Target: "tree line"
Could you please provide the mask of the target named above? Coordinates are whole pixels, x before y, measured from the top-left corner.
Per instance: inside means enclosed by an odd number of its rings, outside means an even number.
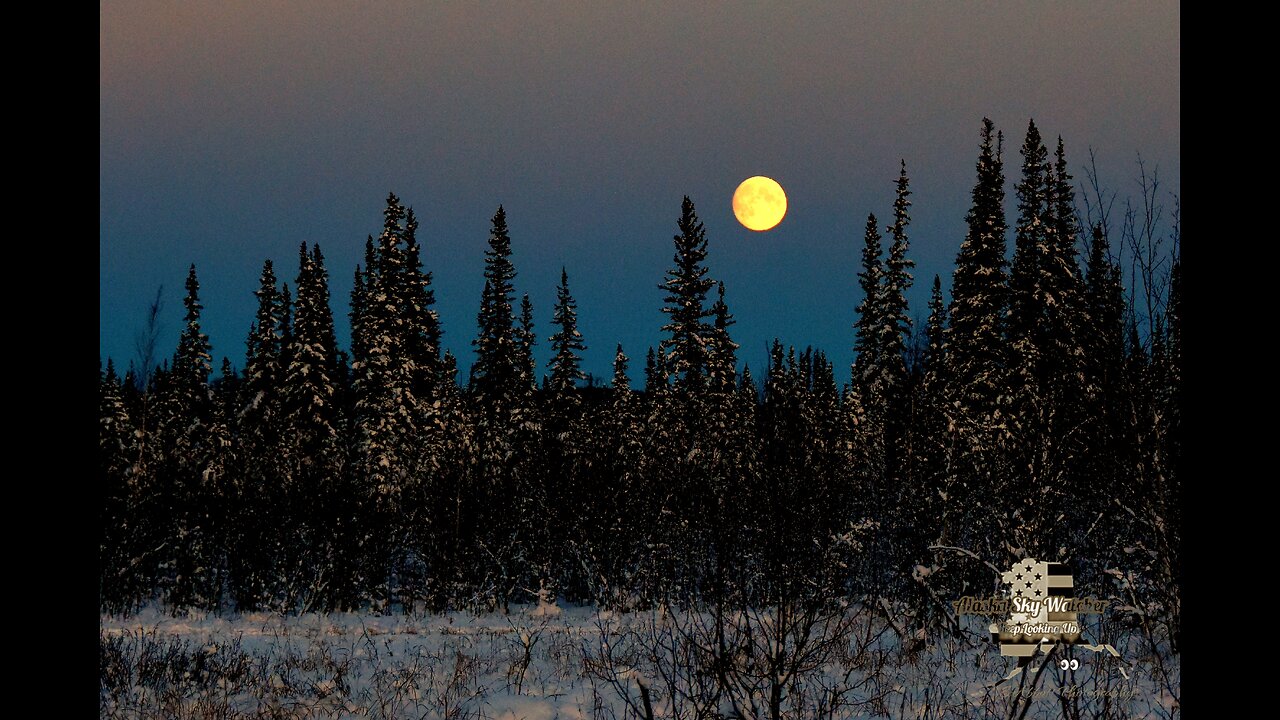
[[[505,211],[492,216],[470,376],[460,379],[456,357],[446,350],[413,210],[390,194],[380,234],[368,238],[350,298],[351,352],[337,347],[324,257],[318,245],[302,244],[292,287],[265,261],[243,369],[213,374],[194,265],[186,279],[185,326],[172,357],[149,371],[100,369],[100,600],[104,611],[124,612],[157,598],[173,607],[300,610],[497,608],[551,596],[621,608],[731,600],[749,606],[817,605],[842,597],[898,602],[909,623],[947,625],[951,599],[996,590],[999,570],[1023,557],[1070,562],[1079,587],[1100,587],[1137,607],[1156,608],[1177,627],[1180,550],[1181,279],[1176,249],[1166,258],[1135,239],[1143,229],[1128,221],[1116,234],[1094,205],[1082,220],[1061,138],[1051,154],[1033,121],[1027,128],[1008,227],[1002,135],[984,118],[965,236],[956,259],[948,302],[935,275],[925,328],[914,327],[908,311],[910,182],[904,161],[887,223],[869,214],[864,229],[851,380],[840,388],[824,351],[772,345],[766,368],[740,366],[725,285],[709,275],[707,234],[689,197],[681,203],[672,265],[663,279],[663,340],[645,353],[643,389],[629,384],[631,357],[618,345],[609,387],[584,386],[580,355],[585,348],[567,272],[562,272],[547,340],[553,355],[540,381],[532,350],[539,340],[528,295],[518,293]]]

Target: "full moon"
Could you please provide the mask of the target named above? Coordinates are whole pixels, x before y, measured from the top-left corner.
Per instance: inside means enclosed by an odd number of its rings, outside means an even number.
[[[733,210],[736,217],[743,226],[754,231],[767,231],[778,225],[785,216],[787,209],[787,198],[781,186],[773,179],[762,176],[754,176],[743,181],[736,190],[732,199]]]

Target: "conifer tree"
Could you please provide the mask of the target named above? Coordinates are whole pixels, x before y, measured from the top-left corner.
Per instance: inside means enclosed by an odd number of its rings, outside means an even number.
[[[172,369],[164,375],[166,402],[160,439],[169,459],[163,474],[169,477],[172,519],[170,545],[173,549],[169,585],[171,602],[176,606],[210,607],[217,599],[218,583],[214,572],[219,559],[213,506],[209,502],[221,489],[211,486],[210,464],[216,461],[221,441],[209,434],[213,418],[213,398],[208,383],[211,370],[210,343],[200,326],[201,305],[196,269],[191,265],[186,283],[185,325],[172,361]]]
[[[208,422],[212,409],[212,398],[207,384],[212,370],[209,338],[200,330],[200,313],[203,308],[198,297],[199,285],[194,264],[190,266],[186,286],[187,294],[183,300],[186,310],[185,323],[172,364],[171,380],[189,420]]]
[[[516,361],[521,379],[519,396],[527,399],[530,395],[529,391],[537,389],[536,365],[533,350],[537,342],[534,329],[533,310],[529,295],[526,293],[522,295],[519,322],[515,332]]]
[[[1004,562],[1004,528],[999,527],[993,514],[978,509],[1003,492],[1009,465],[1004,449],[1009,433],[1007,383],[1010,360],[1005,337],[1009,297],[1006,251],[1005,197],[1002,152],[1003,138],[990,120],[984,117],[971,206],[966,216],[967,231],[956,260],[952,283],[949,324],[944,334],[945,354],[942,395],[945,400],[945,477],[940,480],[947,501],[942,504],[938,539],[941,545],[960,546],[996,562]],[[985,570],[959,557],[934,555],[942,570],[931,577],[949,586],[937,588],[939,592],[957,591],[967,582],[977,581]]]
[[[716,284],[718,296],[710,311],[713,321],[709,335],[709,345],[708,372],[711,390],[721,393],[732,393],[736,386],[736,351],[740,346],[730,338],[729,328],[736,323],[725,302],[724,284],[720,281]]]
[[[283,297],[278,289],[272,262],[266,259],[261,273],[259,289],[254,293],[258,300],[258,309],[248,337],[241,413],[252,416],[273,417],[278,407],[277,392],[282,375],[282,326],[284,319]]]
[[[442,334],[437,312],[432,308],[435,303],[434,292],[431,287],[432,273],[422,271],[421,248],[416,235],[418,222],[412,208],[406,210],[405,226],[403,231],[404,251],[403,275],[397,285],[398,292],[401,296],[399,304],[405,311],[406,350],[412,362],[413,388],[415,396],[425,401],[435,395],[440,373],[440,346]]]
[[[1022,178],[1016,187],[1019,205],[1015,255],[1010,283],[1011,293],[1008,333],[1015,363],[1009,393],[1015,404],[1011,418],[1014,431],[1018,489],[1037,488],[1018,524],[1030,550],[1040,557],[1063,548],[1063,525],[1053,519],[1078,510],[1076,483],[1067,480],[1075,475],[1085,438],[1079,398],[1085,391],[1083,334],[1085,330],[1083,289],[1074,246],[1076,242],[1073,197],[1060,140],[1055,164],[1051,163],[1037,128],[1032,120],[1022,150],[1024,160]]]
[[[413,314],[405,308],[407,268],[406,239],[408,212],[393,193],[388,196],[383,228],[377,240],[367,246],[362,305],[364,315],[357,324],[364,357],[356,357],[352,369],[355,398],[355,481],[362,497],[360,542],[365,554],[364,564],[377,604],[390,603],[402,589],[392,560],[396,548],[403,546],[405,533],[415,526],[416,495],[424,453],[421,441],[422,400],[414,394],[416,360],[410,353]]]
[[[966,216],[967,232],[956,260],[953,276],[949,326],[947,331],[948,363],[952,394],[962,416],[957,419],[960,426],[994,428],[1000,424],[997,414],[1007,360],[1004,331],[1008,291],[1006,251],[1006,223],[1004,209],[1004,178],[1001,148],[1003,139],[989,119],[984,118],[976,181],[972,193],[972,205]]]
[[[923,362],[923,368],[925,377],[935,376],[942,369],[946,338],[946,330],[948,322],[946,305],[943,299],[940,277],[935,274],[928,306],[930,311],[926,328],[926,344]]]
[[[289,537],[285,567],[304,569],[301,573],[294,573],[291,603],[302,601],[304,593],[314,603],[315,573],[333,578],[334,567],[326,567],[341,550],[337,534],[353,531],[337,504],[349,505],[355,500],[342,486],[342,454],[339,433],[339,396],[337,351],[324,258],[319,246],[314,244],[309,252],[305,243],[300,246],[293,330],[282,386],[282,417],[286,433],[282,455],[289,479],[285,501]]]
[[[485,252],[485,282],[478,319],[479,333],[472,345],[476,348],[477,358],[471,369],[471,387],[488,405],[504,397],[514,397],[522,372],[518,362],[512,300],[515,271],[510,259],[511,245],[504,209],[500,206],[493,217],[488,248]]]
[[[119,611],[130,605],[136,591],[131,582],[134,578],[130,562],[135,551],[131,530],[135,506],[136,469],[133,462],[136,451],[134,426],[125,405],[121,383],[112,360],[108,359],[105,374],[100,371],[99,394],[98,500],[99,504],[99,590],[103,606]]]
[[[658,361],[654,348],[650,347],[647,352],[646,356],[645,377],[645,392],[649,394],[655,393],[667,385],[667,375],[663,367]]]
[[[557,299],[553,314],[553,323],[559,329],[550,336],[550,344],[553,356],[548,366],[551,371],[549,388],[555,396],[570,393],[577,381],[586,379],[581,370],[581,361],[579,353],[586,349],[581,333],[577,330],[577,306],[569,290],[567,272],[562,268],[561,282],[557,290]]]
[[[909,316],[906,295],[914,280],[910,270],[916,264],[907,257],[908,243],[906,228],[910,221],[908,212],[910,189],[904,161],[902,161],[900,176],[896,183],[896,197],[893,208],[894,212],[893,224],[888,228],[892,240],[884,266],[881,311],[882,332],[880,358],[883,365],[883,375],[887,378],[894,395],[900,395],[907,376],[906,357],[906,340],[910,333],[912,324]]]
[[[299,250],[299,272],[296,283],[297,295],[288,365],[283,375],[284,416],[297,444],[301,466],[305,468],[319,461],[324,448],[336,442],[337,386],[337,352],[332,313],[329,303],[328,276],[319,246],[315,244],[309,253],[304,242]]]
[[[258,609],[273,591],[278,574],[274,567],[274,550],[280,546],[279,525],[272,517],[282,506],[281,489],[285,486],[287,469],[281,459],[280,384],[283,378],[283,338],[286,331],[285,298],[277,284],[272,261],[265,260],[256,293],[258,308],[246,342],[246,364],[240,390],[239,411],[234,420],[239,454],[231,495],[233,507],[229,531],[229,556],[232,596],[239,610]]]
[[[869,213],[864,233],[864,245],[862,255],[862,270],[858,273],[859,285],[863,292],[863,299],[856,309],[858,316],[855,326],[855,358],[852,373],[853,385],[862,398],[870,398],[883,383],[878,373],[883,366],[880,356],[882,348],[883,330],[887,323],[883,313],[885,302],[883,297],[885,272],[882,259],[883,248],[877,218]]]
[[[471,387],[480,417],[477,435],[478,471],[483,487],[481,551],[485,560],[483,583],[489,584],[489,599],[504,606],[524,590],[532,590],[527,572],[547,573],[546,547],[542,537],[547,524],[535,521],[546,504],[545,489],[536,473],[540,426],[533,403],[534,378],[532,308],[526,297],[521,310],[521,326],[516,326],[512,302],[516,272],[511,260],[511,243],[504,210],[500,205],[494,216],[485,258],[485,285],[477,318],[479,333],[473,342],[477,355],[471,371]]]
[[[667,292],[664,300],[667,304],[661,311],[670,317],[661,329],[670,335],[659,344],[659,358],[678,386],[688,389],[703,387],[708,360],[707,339],[709,335],[709,327],[705,320],[711,314],[704,306],[707,293],[715,283],[707,276],[708,269],[703,265],[707,254],[707,244],[704,225],[698,218],[693,202],[686,196],[682,200],[681,215],[677,222],[680,233],[674,236],[675,248],[674,267],[668,271],[666,281],[659,287]]]

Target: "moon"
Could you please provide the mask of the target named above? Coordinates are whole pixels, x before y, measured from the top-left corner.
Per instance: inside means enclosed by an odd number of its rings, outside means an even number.
[[[781,222],[787,212],[787,198],[780,184],[773,179],[763,176],[754,176],[743,181],[737,188],[732,199],[732,205],[735,216],[742,225],[748,229],[760,232],[771,230]]]

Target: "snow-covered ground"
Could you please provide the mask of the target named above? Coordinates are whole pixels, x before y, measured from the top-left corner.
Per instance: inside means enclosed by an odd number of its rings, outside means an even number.
[[[785,717],[979,718],[1008,715],[1011,705],[1027,702],[1034,672],[995,687],[1012,666],[975,625],[968,636],[903,643],[879,615],[864,612],[843,628],[847,632],[780,684],[766,657],[778,648],[771,614],[731,618],[735,649],[726,654],[733,691],[717,691],[725,676],[708,653],[707,617],[657,611],[628,614],[601,612],[589,607],[542,605],[483,615],[460,613],[414,617],[340,613],[287,616],[266,613],[170,614],[154,606],[130,617],[101,617],[101,713],[103,717],[320,717],[544,719],[644,717],[646,699],[655,717],[770,716],[770,685],[782,686],[779,708]],[[1177,718],[1178,656],[1146,651],[1143,636],[1135,633],[1116,642],[1121,659],[1075,650],[1081,668],[1073,673],[1048,666],[1036,684],[1027,718],[1086,717]],[[781,647],[795,651],[794,637]]]

